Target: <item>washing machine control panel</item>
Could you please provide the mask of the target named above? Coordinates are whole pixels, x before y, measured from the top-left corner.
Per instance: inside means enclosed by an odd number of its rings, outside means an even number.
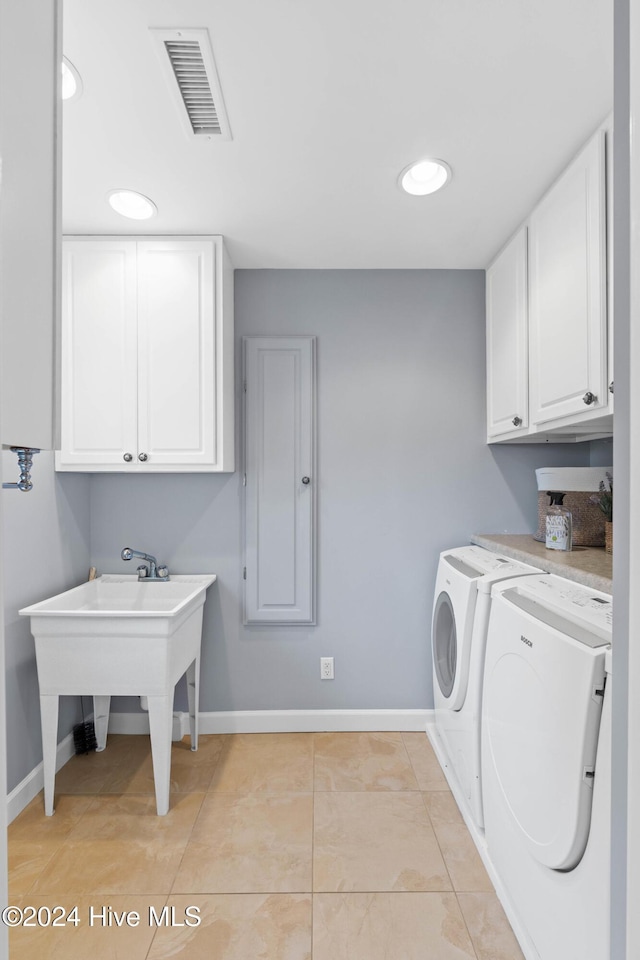
[[[532,567],[526,564],[504,557],[478,546],[472,545],[446,552],[442,555],[448,564],[452,566],[459,572],[464,574],[470,579],[487,576],[491,579],[505,579],[512,576],[518,576],[525,573],[536,573],[541,572],[539,568]]]
[[[599,591],[594,591],[584,586],[550,574],[523,578],[513,584],[513,588],[518,594],[559,613],[573,622],[584,626],[609,642],[611,638],[613,610],[612,597]],[[502,588],[504,584],[500,584],[497,589]]]

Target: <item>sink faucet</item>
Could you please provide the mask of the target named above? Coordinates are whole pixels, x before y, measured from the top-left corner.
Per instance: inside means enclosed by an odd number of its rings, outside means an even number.
[[[142,559],[148,561],[149,567],[142,563],[137,569],[139,580],[151,580],[168,581],[170,577],[167,565],[158,565],[156,558],[146,553],[126,547],[121,552],[121,558],[126,561],[131,560],[134,556]]]

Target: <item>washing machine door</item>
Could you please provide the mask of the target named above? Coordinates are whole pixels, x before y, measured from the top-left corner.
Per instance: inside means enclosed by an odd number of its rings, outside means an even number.
[[[494,594],[489,622],[483,695],[483,763],[490,763],[504,806],[530,854],[545,867],[565,871],[573,869],[583,856],[589,834],[594,778],[597,774],[597,748],[604,689],[606,644],[601,639],[548,611],[539,603],[528,603],[515,588]]]
[[[432,641],[434,688],[436,712],[441,708],[445,710],[460,710],[465,702],[468,684],[471,638],[477,598],[477,581],[483,576],[482,571],[477,569],[456,554],[462,551],[454,551],[441,554],[435,586],[431,637]]]
[[[449,593],[442,591],[437,598],[434,606],[432,640],[433,647],[434,672],[441,693],[444,698],[450,699],[455,686],[458,662],[458,641],[456,619],[453,604]]]

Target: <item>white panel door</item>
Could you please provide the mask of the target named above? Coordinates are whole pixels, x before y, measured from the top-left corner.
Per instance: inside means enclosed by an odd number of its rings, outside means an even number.
[[[124,457],[134,457],[137,450],[137,381],[136,358],[137,345],[136,245],[133,241],[100,239],[96,241],[65,242],[63,249],[62,303],[62,339],[61,454],[66,464],[117,464],[125,468]]]
[[[138,324],[139,440],[136,455],[140,461],[150,464],[216,464],[216,422],[215,291],[214,246],[212,240],[172,240],[138,242]]]
[[[528,359],[527,276],[527,230],[524,226],[512,239],[488,269],[486,278],[487,328],[487,433],[489,438],[507,434],[526,433],[528,426]]]
[[[530,394],[532,423],[540,423],[601,408],[607,404],[607,373],[605,176],[604,133],[600,130],[556,183],[531,215],[529,228],[530,276]]]
[[[245,430],[245,623],[314,623],[315,582],[314,531],[316,478],[314,474],[314,371],[315,337],[246,337],[244,342]]]

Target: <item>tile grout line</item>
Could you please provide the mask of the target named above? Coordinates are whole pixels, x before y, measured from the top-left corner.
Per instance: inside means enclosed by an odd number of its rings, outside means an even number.
[[[158,926],[152,937],[150,942],[149,947],[145,955],[145,960],[149,960],[154,944],[156,938],[159,934],[161,928]],[[171,894],[169,893],[166,897],[163,906],[163,908],[168,905]]]
[[[168,896],[172,895],[174,886],[185,856],[187,848],[190,842],[197,822],[201,814],[207,794],[208,793],[204,792],[202,798],[197,814],[194,818],[192,825],[186,840],[182,854],[178,863],[169,889]]]
[[[452,877],[442,848],[425,798],[426,792],[437,792],[435,791],[421,791],[422,798],[426,813],[432,828],[448,877],[451,884],[452,892],[455,897],[457,905],[475,957],[475,960],[479,960],[474,939],[471,934],[463,911],[458,896],[458,891],[455,889]]]
[[[467,920],[459,900],[458,892],[454,891],[459,910],[462,917],[465,928],[467,931],[471,945],[475,955],[476,960],[480,960],[476,947],[475,940],[468,925]]]
[[[167,906],[172,895],[174,886],[185,856],[187,848],[190,842],[197,822],[202,812],[206,797],[207,797],[217,769],[221,761],[227,745],[227,741],[225,740],[213,767],[212,776],[207,788],[203,793],[202,800],[197,814],[194,819],[182,853],[165,900],[163,906]],[[154,933],[145,956],[145,960],[149,960],[153,949],[156,937],[159,936],[160,928],[158,927]],[[188,791],[189,795],[195,791]]]
[[[417,773],[410,754],[408,750],[404,735],[404,731],[400,733],[402,745],[406,755],[408,762],[413,774],[418,790],[420,790],[420,786]]]
[[[425,796],[426,793],[435,793],[440,791],[422,791],[422,797],[428,817],[433,829],[435,838],[451,883],[453,893],[472,947],[476,960],[480,960],[476,948],[476,944],[470,930],[458,896],[458,892],[455,888],[451,874],[433,822]],[[441,770],[440,761],[436,759]],[[463,893],[469,891],[459,891]]]
[[[19,897],[22,898],[31,896],[31,891],[33,887],[38,881],[54,857],[59,851],[62,846],[66,843],[67,838],[65,838],[47,860],[46,862],[38,874],[33,880],[27,891]],[[11,901],[15,900],[19,898],[9,894],[9,897]]]
[[[438,833],[433,822],[425,796],[425,794],[433,791],[421,791],[421,796],[425,811],[433,832],[444,866],[451,885],[451,892],[456,893],[453,878],[449,869],[448,862],[438,836]]]
[[[174,886],[185,856],[187,848],[191,840],[197,822],[200,817],[218,767],[222,760],[228,742],[225,738],[217,760],[214,765],[211,779],[207,788],[203,793],[202,801],[193,822],[178,864],[170,887],[168,896],[172,895]],[[192,794],[195,791],[188,791],[188,795]]]

